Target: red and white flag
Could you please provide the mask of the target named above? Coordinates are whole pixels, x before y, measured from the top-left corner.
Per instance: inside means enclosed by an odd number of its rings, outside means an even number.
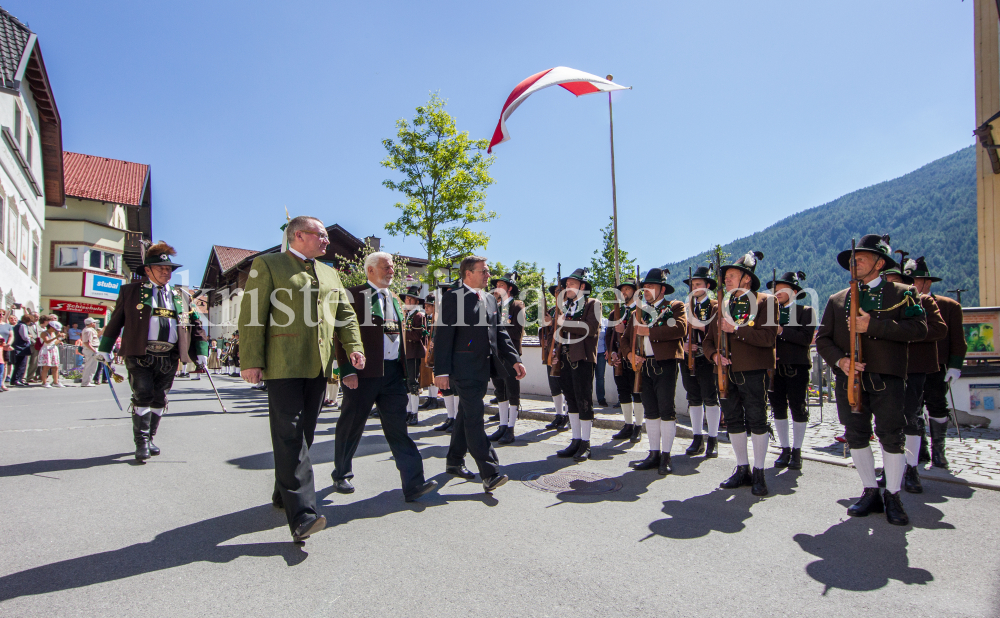
[[[566,67],[556,67],[533,75],[520,82],[508,97],[503,107],[501,115],[488,149],[491,153],[493,146],[511,139],[506,126],[506,121],[522,102],[537,91],[556,85],[560,86],[577,96],[601,92],[608,92],[632,88],[617,84],[594,75]]]

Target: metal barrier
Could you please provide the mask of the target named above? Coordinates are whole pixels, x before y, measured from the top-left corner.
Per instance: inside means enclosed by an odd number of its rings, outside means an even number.
[[[58,346],[59,356],[59,370],[62,375],[78,368],[78,364],[77,360],[78,356],[76,346],[65,344],[61,344]]]

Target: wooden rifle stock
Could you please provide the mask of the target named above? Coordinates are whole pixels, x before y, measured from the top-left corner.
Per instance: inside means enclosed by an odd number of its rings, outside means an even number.
[[[716,318],[717,318],[717,351],[721,360],[716,367],[719,395],[720,399],[726,399],[728,394],[728,368],[721,361],[729,358],[728,341],[728,337],[722,328],[722,323],[725,318],[724,314],[728,312],[724,310],[725,298],[724,293],[719,302]],[[721,278],[721,255],[717,251],[716,258],[716,276]],[[720,291],[724,289],[724,281],[720,281]]]
[[[855,256],[856,244],[853,238],[850,263],[851,269],[851,278],[849,295],[850,309],[849,319],[850,341],[850,350],[848,380],[848,399],[852,412],[859,413],[861,409],[861,382],[858,378],[856,370],[856,363],[862,362],[862,355],[860,335],[857,331],[856,321],[859,316],[860,302],[860,281],[857,276],[857,268]]]
[[[617,348],[619,356],[619,363],[614,366],[614,376],[621,376],[623,371],[620,357],[622,353],[621,346],[621,334],[614,330],[614,336],[615,348]],[[612,313],[612,320],[616,327],[622,318],[621,309],[622,302],[617,303]],[[614,350],[608,349],[609,354]]]

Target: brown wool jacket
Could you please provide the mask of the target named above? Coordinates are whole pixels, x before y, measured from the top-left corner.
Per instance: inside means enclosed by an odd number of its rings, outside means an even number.
[[[688,325],[688,333],[685,339],[685,343],[693,337],[694,352],[696,357],[703,353],[702,348],[704,339],[707,333],[711,328],[718,310],[718,300],[714,299],[710,299],[710,307],[708,319],[703,324],[694,322],[697,318],[690,302],[685,306]],[[699,330],[694,326],[701,326],[706,330]]]
[[[683,342],[687,329],[687,318],[683,302],[676,300],[665,302],[658,307],[659,313],[658,319],[654,320],[648,311],[643,313],[643,320],[649,324],[658,324],[650,327],[650,333],[649,337],[655,360],[662,361],[684,358]],[[635,345],[635,332],[636,322],[634,318],[629,320],[622,338],[622,344],[625,349],[631,352]],[[672,316],[671,318],[661,319],[669,306]],[[645,355],[644,347],[638,351],[641,357]]]
[[[597,355],[598,339],[600,332],[600,319],[602,315],[602,307],[600,302],[593,298],[588,298],[585,303],[584,309],[581,316],[574,320],[567,320],[559,330],[562,341],[562,348],[567,350],[571,362],[585,361],[596,363]]]
[[[907,372],[907,348],[909,342],[922,340],[927,335],[927,323],[924,315],[905,316],[907,302],[891,310],[872,312],[868,332],[861,335],[862,360],[866,365],[865,372],[893,375],[905,379]],[[849,289],[844,289],[829,298],[816,339],[817,351],[838,375],[843,375],[837,365],[840,360],[849,356],[850,346],[850,335],[846,305]],[[904,293],[911,289],[915,295],[916,289],[900,284],[884,282],[883,305],[888,309],[900,304],[904,299]]]
[[[505,309],[498,307],[500,314],[500,326],[506,330],[519,355],[523,353],[522,346],[522,340],[524,335],[525,329],[524,323],[525,319],[525,305],[523,301],[519,300],[513,300]]]
[[[426,323],[426,314],[421,311],[417,311],[405,319],[405,355],[407,360],[418,359],[423,359],[426,354],[425,336],[424,331]]]
[[[776,362],[780,365],[800,365],[811,366],[811,361],[809,350],[816,329],[813,308],[806,305],[794,305],[795,312],[789,316],[790,322],[781,328],[781,333],[776,335]]]
[[[934,299],[929,295],[920,295],[921,305],[924,310],[927,323],[927,334],[921,341],[910,343],[908,347],[908,360],[907,373],[912,374],[921,373],[925,374],[938,372],[938,342],[946,337],[948,333],[948,328],[942,316]]]
[[[961,369],[967,352],[967,344],[964,334],[962,305],[957,301],[947,296],[937,296],[932,294],[931,296],[935,301],[948,330],[947,335],[937,342],[938,360],[939,365],[957,369]]]
[[[739,327],[736,332],[727,334],[729,346],[732,372],[741,372],[774,369],[776,365],[775,349],[777,330],[777,306],[773,295],[762,293],[756,293],[758,308],[756,316],[751,320],[752,324],[747,324]],[[707,329],[703,345],[704,355],[711,360],[718,351],[719,328],[716,320]]]

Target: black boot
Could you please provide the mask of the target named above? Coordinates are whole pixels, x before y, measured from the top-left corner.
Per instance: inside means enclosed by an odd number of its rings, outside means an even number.
[[[752,485],[751,493],[756,496],[766,496],[768,492],[763,468],[753,468],[751,474],[751,487]]]
[[[565,448],[557,451],[556,454],[559,457],[565,458],[574,456],[579,448],[582,441],[581,439],[572,439],[569,445]]]
[[[658,466],[658,475],[667,475],[671,473],[672,469],[670,459],[670,453],[661,453]]]
[[[556,428],[557,431],[563,431],[569,428],[569,419],[568,415],[562,415],[558,420],[558,425]]]
[[[702,434],[695,434],[693,438],[691,445],[686,449],[685,454],[688,456],[696,456],[705,452],[704,437]]]
[[[791,458],[791,448],[781,448],[781,452],[778,458],[774,462],[773,466],[776,468],[788,468]]]
[[[158,456],[161,451],[153,442],[153,438],[156,434],[161,419],[161,415],[151,414],[149,440],[148,445],[150,456]]]
[[[661,455],[659,450],[650,450],[647,456],[644,460],[632,462],[628,465],[636,470],[643,470],[658,469],[659,465],[660,455]]]
[[[852,517],[864,517],[871,513],[880,513],[884,512],[884,506],[882,498],[882,490],[875,488],[865,488],[861,497],[847,509],[847,514]]]
[[[745,465],[737,465],[732,475],[725,481],[720,484],[720,487],[724,489],[735,489],[744,486],[752,485],[752,477],[749,464]]]
[[[918,467],[907,465],[903,477],[903,489],[909,493],[922,493],[923,490],[917,468]]]
[[[947,469],[949,464],[945,455],[945,440],[947,432],[947,423],[943,423],[933,420],[930,422],[931,444],[932,460],[933,466]]]
[[[505,445],[514,443],[515,439],[514,427],[506,426],[504,435],[498,440],[499,445],[500,443]]]
[[[611,439],[617,440],[621,440],[628,439],[632,436],[633,424],[625,424],[620,431],[613,435]]]
[[[591,453],[591,444],[589,440],[581,440],[577,451],[573,456],[574,461],[579,462],[587,461],[590,457]]]
[[[546,429],[550,429],[559,431],[563,428],[564,420],[569,418],[561,414],[556,414],[552,421],[545,426]]]
[[[440,432],[448,431],[454,423],[454,419],[450,418],[447,418],[444,423],[434,428],[434,431],[442,431]]]
[[[642,424],[635,424],[632,428],[632,434],[629,439],[631,443],[640,443],[642,436]]]
[[[801,448],[791,448],[791,457],[788,464],[788,469],[800,470],[802,467]]]
[[[135,414],[132,415],[134,440],[136,448],[135,455],[135,459],[139,461],[143,461],[150,458],[149,445],[149,433],[151,412],[148,412],[142,416]]]
[[[715,458],[718,456],[717,449],[717,437],[713,437],[709,436],[706,441],[706,448],[704,456],[706,458]]]
[[[501,439],[505,434],[507,430],[507,425],[500,425],[494,433],[489,436],[489,440],[492,442],[495,442]]]
[[[928,442],[926,434],[922,434],[919,448],[918,453],[918,464],[926,463],[931,462],[931,457],[930,452],[928,446]]]
[[[429,410],[438,408],[438,402],[436,397],[432,397],[428,396],[425,402],[418,407],[418,409]]]
[[[882,497],[886,518],[889,524],[901,526],[909,524],[909,519],[904,509],[898,493],[891,493],[887,490],[883,490]]]

